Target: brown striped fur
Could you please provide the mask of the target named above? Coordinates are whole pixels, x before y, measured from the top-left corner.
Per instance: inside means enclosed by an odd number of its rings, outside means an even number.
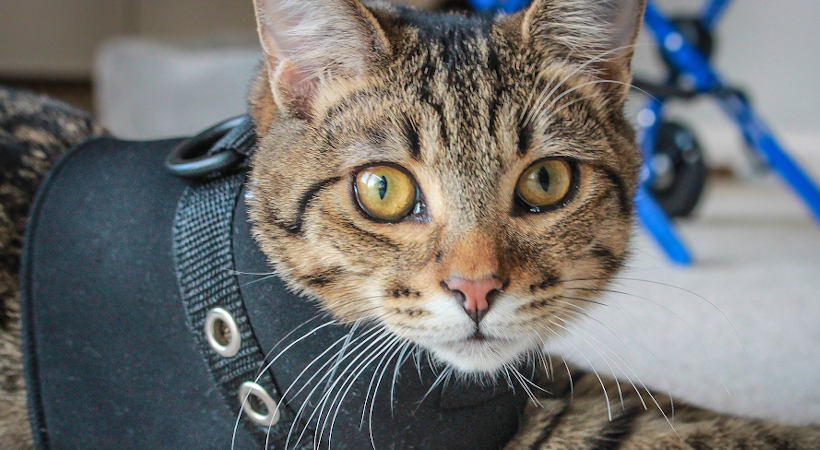
[[[540,405],[530,404],[524,414],[524,421],[520,431],[507,445],[507,449],[687,449],[810,449],[820,447],[820,430],[816,427],[804,427],[786,426],[767,421],[742,418],[723,415],[670,399],[668,396],[654,394],[654,399],[644,391],[639,394],[623,382],[620,387],[624,399],[621,403],[619,389],[614,380],[603,379],[605,391],[611,400],[611,421],[600,380],[592,374],[580,372],[574,375],[571,390],[568,376],[559,370],[553,380],[543,380],[545,386],[553,395],[541,395]]]
[[[288,0],[255,0],[266,60],[249,99],[261,140],[253,162],[251,214],[257,239],[278,273],[293,289],[315,298],[321,306],[343,321],[367,320],[384,324],[390,331],[431,351],[439,360],[465,373],[485,375],[538,349],[541,343],[559,333],[556,323],[573,320],[620,267],[626,256],[639,163],[633,132],[622,113],[633,43],[643,7],[643,1],[538,0],[524,13],[491,19],[459,15],[434,15],[385,4],[364,5],[356,0],[301,1],[317,14],[308,15]],[[579,372],[571,390],[568,379],[543,380],[552,393],[526,409],[521,430],[507,448],[814,448],[820,445],[820,431],[722,415],[686,405],[657,400],[624,389],[621,405],[616,382]],[[350,186],[357,167],[385,161],[405,167],[414,177],[423,193],[425,213],[420,219],[388,224],[370,221],[357,209]],[[551,213],[532,215],[516,209],[512,201],[515,182],[527,165],[545,156],[562,156],[579,161],[579,187],[573,200]],[[507,341],[464,346],[466,322],[441,281],[454,272],[479,279],[489,273],[504,280],[504,287],[483,322],[481,332]],[[613,400],[611,421],[600,384]],[[550,105],[538,96],[556,87]]]

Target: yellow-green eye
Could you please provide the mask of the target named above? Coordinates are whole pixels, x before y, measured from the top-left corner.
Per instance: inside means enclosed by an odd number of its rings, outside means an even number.
[[[414,208],[417,202],[417,188],[413,179],[405,172],[397,167],[386,165],[365,167],[356,176],[354,186],[358,203],[367,214],[376,219],[389,222],[399,221],[410,213]]]
[[[567,161],[556,159],[538,161],[526,169],[518,179],[516,190],[518,196],[534,213],[555,205],[565,198],[569,192],[572,185],[572,167]]]

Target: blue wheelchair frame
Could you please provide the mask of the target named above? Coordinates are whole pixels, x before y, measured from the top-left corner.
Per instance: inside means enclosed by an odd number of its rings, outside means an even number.
[[[789,155],[764,122],[741,93],[729,86],[710,64],[708,60],[691,42],[687,41],[672,21],[661,13],[651,1],[647,5],[644,18],[645,24],[659,44],[659,49],[674,72],[669,78],[671,84],[683,79],[694,94],[708,94],[714,96],[728,116],[736,123],[750,148],[755,149],[763,161],[773,168],[806,204],[817,220],[820,221],[820,189]],[[672,261],[684,265],[692,264],[692,256],[670,220],[649,192],[649,185],[654,175],[649,161],[655,150],[655,143],[663,114],[665,100],[662,95],[651,99],[641,112],[644,119],[639,130],[639,140],[644,159],[641,182],[636,195],[636,209],[641,222]],[[732,0],[707,0],[697,20],[708,32],[715,28]],[[513,12],[529,4],[529,0],[470,0],[473,7],[480,11],[501,10],[507,12]]]

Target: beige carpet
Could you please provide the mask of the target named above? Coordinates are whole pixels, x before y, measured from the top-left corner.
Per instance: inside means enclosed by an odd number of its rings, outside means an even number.
[[[599,308],[581,325],[572,328],[573,338],[551,346],[582,366],[593,365],[602,375],[613,373],[645,382],[651,389],[672,392],[676,397],[726,412],[777,419],[795,423],[820,423],[820,227],[780,180],[773,176],[760,180],[713,181],[695,218],[679,226],[698,259],[691,269],[671,266],[643,231],[637,231],[634,257],[623,277],[665,283],[676,287],[623,278],[611,287],[630,295],[612,293],[606,297],[609,306]]]

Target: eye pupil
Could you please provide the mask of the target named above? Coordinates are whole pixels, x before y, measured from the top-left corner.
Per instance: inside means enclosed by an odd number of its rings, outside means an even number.
[[[541,187],[545,192],[549,192],[550,188],[550,175],[545,167],[541,167],[538,174],[538,180]]]
[[[548,208],[558,205],[569,194],[572,183],[572,176],[573,167],[570,162],[560,159],[544,159],[534,163],[521,173],[516,189],[517,198],[532,212],[543,212]]]
[[[379,180],[378,193],[379,196],[382,201],[385,197],[387,192],[387,186],[388,184],[387,179],[385,176],[381,176]]]

